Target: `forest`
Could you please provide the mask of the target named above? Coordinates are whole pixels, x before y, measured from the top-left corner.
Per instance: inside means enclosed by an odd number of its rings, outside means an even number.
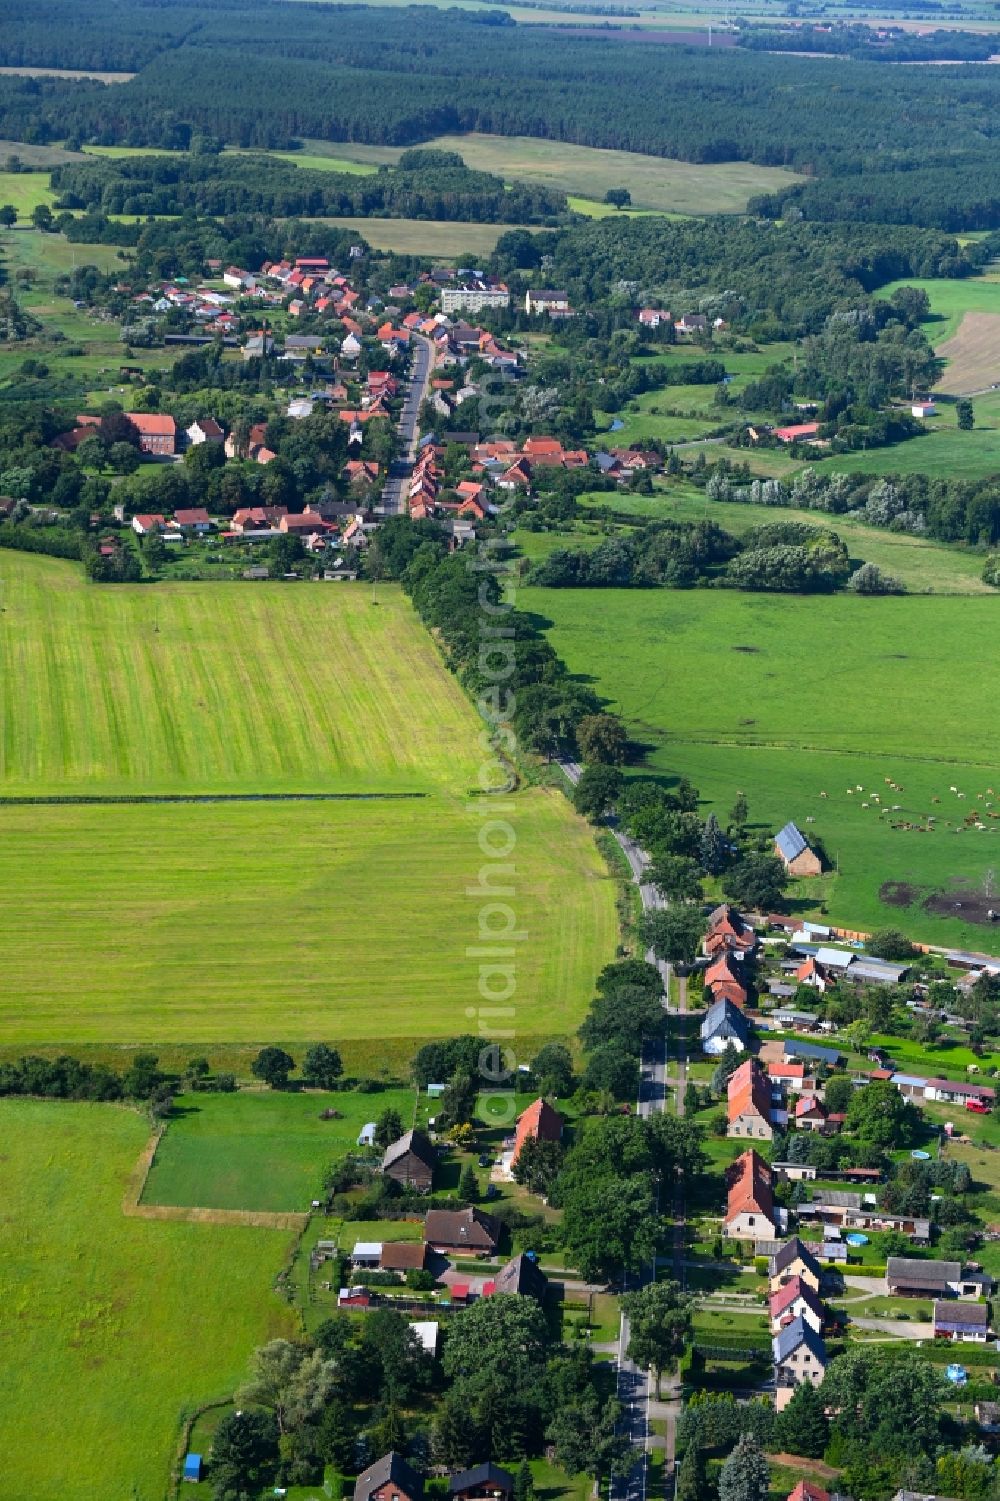
[[[892,63],[942,61],[987,62],[995,49],[991,35],[966,31],[938,29],[922,34],[883,27],[876,29],[862,23],[837,22],[832,25],[795,24],[790,26],[744,24],[738,36],[738,45],[752,50],[806,54],[823,54]]]
[[[513,230],[499,239],[494,258],[495,269],[504,276],[545,263],[545,275],[551,285],[568,288],[572,302],[582,307],[617,299],[624,305],[660,293],[672,297],[685,293],[696,299],[702,311],[719,314],[762,342],[820,332],[832,311],[854,307],[883,284],[905,277],[962,276],[973,274],[990,252],[976,242],[966,247],[936,231],[903,227],[801,223],[785,225],[721,218],[672,222],[661,219],[606,219],[534,235]],[[619,283],[635,284],[627,296],[616,291]],[[705,304],[705,294],[715,292],[718,303]]]
[[[469,170],[458,154],[415,150],[405,153],[399,168],[384,167],[371,176],[302,169],[283,160],[257,155],[221,155],[210,152],[180,156],[148,156],[124,159],[95,158],[56,167],[51,174],[58,208],[127,215],[175,215],[193,212],[202,215],[265,214],[286,217],[377,216],[516,223],[549,221],[566,212],[566,195],[541,186],[517,183],[507,190],[502,180],[489,173]]]
[[[204,132],[240,148],[289,148],[304,137],[411,145],[448,131],[520,134],[709,163],[740,160],[793,168],[818,178],[875,172],[891,194],[886,167],[944,167],[941,121],[948,121],[947,151],[987,184],[994,178],[1000,75],[989,66],[892,67],[872,61],[794,57],[744,48],[669,48],[669,58],[625,29],[593,37],[514,24],[501,8],[470,12],[399,8],[378,11],[368,26],[363,8],[339,8],[336,28],[326,6],[307,4],[222,4],[200,20],[182,5],[99,7],[95,0],[49,0],[32,12],[4,0],[0,4],[0,65],[141,69],[131,82],[110,86],[91,81],[6,77],[0,81],[0,128],[5,137],[39,143],[56,140],[186,149]],[[835,91],[836,110],[817,110],[816,100]]]
[[[748,203],[749,212],[773,219],[802,217],[811,221],[875,222],[932,226],[952,232],[1000,228],[1000,180],[995,171],[985,170],[982,158],[972,154],[920,165],[905,163],[888,163],[883,170],[824,177],[793,185],[779,194],[758,195]]]

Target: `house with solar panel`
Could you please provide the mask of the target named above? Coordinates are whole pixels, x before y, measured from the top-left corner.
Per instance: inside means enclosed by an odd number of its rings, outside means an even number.
[[[775,837],[774,844],[775,853],[781,859],[789,875],[802,877],[819,875],[822,870],[821,861],[794,822],[788,822]]]

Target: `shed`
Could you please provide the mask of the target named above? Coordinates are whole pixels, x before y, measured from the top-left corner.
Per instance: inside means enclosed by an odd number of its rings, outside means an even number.
[[[805,837],[793,822],[788,822],[774,838],[774,850],[791,876],[811,876],[820,874],[822,869],[821,862],[809,845]]]
[[[375,1121],[364,1124],[357,1139],[357,1146],[374,1146],[377,1124]]]
[[[203,1459],[200,1454],[188,1453],[185,1457],[183,1467],[183,1480],[187,1482],[198,1483],[203,1479]]]

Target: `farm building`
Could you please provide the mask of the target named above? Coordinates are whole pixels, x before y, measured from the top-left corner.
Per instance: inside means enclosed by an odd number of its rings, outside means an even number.
[[[428,1137],[420,1130],[411,1130],[387,1148],[383,1157],[382,1168],[383,1175],[404,1186],[414,1188],[421,1192],[429,1192],[432,1186],[434,1168],[436,1163],[436,1152]]]
[[[983,1303],[954,1302],[947,1300],[935,1300],[933,1314],[934,1336],[956,1342],[985,1343],[988,1337],[989,1325],[989,1307]]]
[[[192,1483],[200,1483],[203,1475],[203,1460],[201,1454],[189,1453],[185,1456],[183,1467],[183,1480]]]
[[[354,1489],[354,1501],[422,1501],[424,1489],[423,1479],[407,1462],[401,1455],[392,1450],[373,1464],[359,1476]]]
[[[388,1241],[382,1243],[379,1270],[405,1272],[411,1270],[425,1270],[427,1255],[427,1246],[422,1242]]]
[[[964,1277],[961,1263],[953,1261],[925,1260],[910,1259],[890,1256],[887,1262],[886,1284],[889,1295],[905,1294],[926,1297],[945,1298],[952,1296],[971,1298],[979,1296],[984,1290],[988,1292],[993,1281],[977,1272]]]
[[[809,1043],[792,1040],[785,1040],[783,1047],[785,1061],[802,1061],[816,1064],[821,1063],[831,1068],[836,1068],[840,1062],[841,1056],[837,1049]]]
[[[750,1041],[750,1026],[743,1012],[728,999],[724,998],[715,1002],[708,1010],[701,1024],[699,1033],[702,1051],[710,1056],[723,1053],[727,1046],[732,1046],[738,1051],[746,1051]]]
[[[775,853],[782,861],[789,874],[795,876],[812,876],[819,875],[822,869],[821,862],[793,821],[789,821],[775,837],[774,846]]]

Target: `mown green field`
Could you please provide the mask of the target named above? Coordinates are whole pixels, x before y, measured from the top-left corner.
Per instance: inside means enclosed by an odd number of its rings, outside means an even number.
[[[250,1091],[228,1094],[197,1093],[178,1096],[146,1183],[142,1203],[259,1211],[308,1211],[311,1201],[320,1194],[325,1169],[355,1148],[362,1126],[390,1107],[398,1110],[406,1129],[412,1121],[415,1099],[413,1089],[395,1089],[373,1094],[348,1091],[338,1093]],[[329,1108],[337,1111],[340,1119],[322,1120],[320,1114]]]
[[[29,220],[33,209],[44,203],[51,206],[54,201],[48,172],[39,171],[19,173],[0,171],[0,205],[11,205],[17,210],[19,221]]]
[[[626,187],[630,190],[634,207],[680,214],[737,213],[743,211],[750,197],[758,193],[778,191],[801,180],[797,175],[779,168],[760,167],[746,162],[699,164],[630,152],[608,150],[522,136],[510,137],[473,133],[465,135],[443,135],[426,143],[428,147],[459,152],[470,167],[494,173],[509,181],[534,182],[589,200],[601,200],[609,187]],[[368,164],[397,161],[402,148],[371,147],[344,143],[331,143],[329,149],[342,157]]]
[[[402,1068],[420,1040],[467,1030],[478,1003],[479,963],[465,952],[478,938],[479,828],[491,805],[465,795],[478,783],[477,719],[402,594],[395,588],[326,590],[319,586],[168,585],[106,588],[87,586],[75,566],[8,552],[0,555],[0,673],[3,679],[0,789],[4,794],[421,793],[399,802],[378,796],[347,801],[15,806],[0,807],[0,878],[19,891],[19,922],[0,925],[0,962],[5,972],[0,1044],[185,1044],[377,1041],[383,1069]],[[514,796],[506,813],[516,839],[513,907],[526,934],[518,949],[514,1024],[518,1039],[571,1032],[579,1022],[598,968],[612,956],[617,936],[612,881],[587,829],[559,794],[533,787]]]
[[[6,792],[111,792],[464,791],[476,782],[475,716],[402,593],[391,585],[372,591],[264,583],[252,589],[199,584],[97,588],[86,585],[79,567],[8,551],[0,556],[3,614],[0,628],[0,790]]]
[[[798,894],[807,906],[825,897],[831,917],[863,929],[892,921],[924,940],[988,945],[988,930],[926,913],[919,904],[900,911],[878,898],[883,882],[909,882],[925,893],[961,878],[979,888],[1000,857],[1000,821],[986,818],[989,787],[1000,793],[995,651],[999,603],[991,598],[814,598],[669,591],[575,591],[526,588],[521,603],[552,622],[551,641],[573,670],[588,674],[649,750],[649,770],[689,776],[702,791],[706,806],[726,813],[738,789],[748,794],[752,822],[770,833],[792,818],[824,845],[834,872]],[[919,822],[926,813],[939,819],[934,834],[892,828],[891,822]],[[979,809],[988,828],[959,832],[965,814]],[[857,783],[883,800],[865,808]],[[886,777],[905,789],[893,794]]]
[[[10,1373],[0,1410],[0,1443],[17,1464],[7,1489],[20,1496],[59,1497],[61,1501],[126,1501],[139,1497],[157,1501],[165,1492],[183,1407],[233,1392],[254,1345],[293,1331],[290,1312],[269,1289],[290,1248],[291,1236],[273,1230],[152,1222],[123,1217],[122,1190],[149,1133],[148,1122],[129,1110],[98,1105],[2,1100],[5,1234],[0,1239],[0,1271],[5,1291],[0,1310],[0,1330]]]

